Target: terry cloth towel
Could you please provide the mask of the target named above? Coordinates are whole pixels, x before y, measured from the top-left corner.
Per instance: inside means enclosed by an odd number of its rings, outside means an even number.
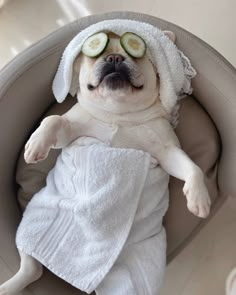
[[[92,138],[79,138],[63,150],[58,158],[55,167],[49,172],[45,187],[36,193],[26,208],[17,231],[16,242],[18,249],[35,258],[58,276],[78,288],[88,293],[92,292],[102,281],[114,264],[126,243],[135,243],[157,234],[162,230],[162,218],[168,206],[168,175],[160,168],[153,168],[153,160],[149,154],[140,150],[113,148]]]
[[[55,77],[53,83],[53,92],[58,102],[63,102],[69,92],[73,95],[77,94],[78,86],[78,77],[73,70],[73,63],[81,51],[82,46],[85,40],[90,36],[101,31],[110,31],[120,36],[126,32],[131,32],[135,33],[144,39],[147,45],[147,55],[153,64],[160,79],[160,99],[166,111],[171,115],[176,111],[177,100],[187,94],[192,94],[191,80],[196,74],[196,73],[189,60],[164,33],[158,28],[146,23],[131,20],[121,19],[117,19],[115,20],[107,20],[93,24],[82,31],[72,39],[65,49],[62,57]]]

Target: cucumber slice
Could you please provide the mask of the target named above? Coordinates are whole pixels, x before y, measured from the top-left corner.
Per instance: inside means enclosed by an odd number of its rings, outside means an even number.
[[[108,37],[105,33],[101,32],[99,33],[97,33],[89,37],[84,43],[82,47],[82,50],[83,54],[89,57],[96,57],[100,55],[106,48],[109,42],[109,38]]]
[[[135,34],[130,32],[127,32],[123,34],[120,39],[120,43],[124,50],[131,56],[136,58],[140,58],[144,56],[146,51],[146,46],[147,48],[145,41],[139,36]]]

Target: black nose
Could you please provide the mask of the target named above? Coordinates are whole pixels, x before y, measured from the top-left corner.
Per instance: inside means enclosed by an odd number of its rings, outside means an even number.
[[[115,64],[119,64],[123,62],[125,58],[121,55],[119,54],[111,54],[107,56],[106,55],[105,61],[111,63]]]

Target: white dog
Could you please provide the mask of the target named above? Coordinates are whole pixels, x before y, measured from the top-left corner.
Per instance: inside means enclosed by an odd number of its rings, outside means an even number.
[[[208,217],[211,202],[205,185],[202,171],[186,154],[180,147],[179,142],[175,134],[159,98],[159,80],[150,61],[146,55],[141,58],[132,58],[124,50],[119,41],[119,37],[114,34],[109,34],[110,41],[105,51],[97,59],[80,54],[74,64],[74,69],[79,75],[79,89],[78,93],[79,101],[71,110],[61,116],[56,115],[45,118],[38,129],[31,136],[25,147],[25,159],[27,163],[35,163],[46,158],[51,148],[63,148],[79,137],[84,136],[94,137],[101,141],[109,144],[113,147],[131,148],[144,150],[157,159],[163,169],[169,174],[184,181],[183,191],[186,197],[188,209],[196,216],[203,218]],[[35,259],[24,253],[20,253],[21,263],[18,273],[8,281],[0,286],[0,295],[6,295],[15,294],[40,277],[43,271],[42,265]],[[174,41],[174,34],[168,31],[166,34]],[[153,119],[153,110],[157,116]]]

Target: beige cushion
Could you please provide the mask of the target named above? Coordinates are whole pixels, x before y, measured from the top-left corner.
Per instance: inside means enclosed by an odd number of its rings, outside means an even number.
[[[208,115],[196,101],[191,97],[182,100],[180,112],[180,121],[176,131],[183,148],[189,155],[203,170],[206,175],[207,183],[213,202],[218,194],[216,182],[216,172],[217,162],[220,152],[219,137],[215,127]],[[165,218],[165,225],[167,230],[168,242],[168,254],[173,256],[174,254],[196,226],[200,223],[200,219],[195,217],[187,210],[185,198],[182,192],[183,182],[172,178],[170,185],[170,207]],[[17,183],[19,184],[18,199],[23,210],[32,196],[32,195],[45,185],[46,181],[46,177],[49,171],[54,165],[60,150],[52,150],[47,159],[40,163],[27,165],[24,160],[23,155],[23,151],[18,162],[17,173]],[[62,104],[55,103],[45,115],[56,114],[61,114],[67,111],[73,104],[76,100],[70,97]]]

